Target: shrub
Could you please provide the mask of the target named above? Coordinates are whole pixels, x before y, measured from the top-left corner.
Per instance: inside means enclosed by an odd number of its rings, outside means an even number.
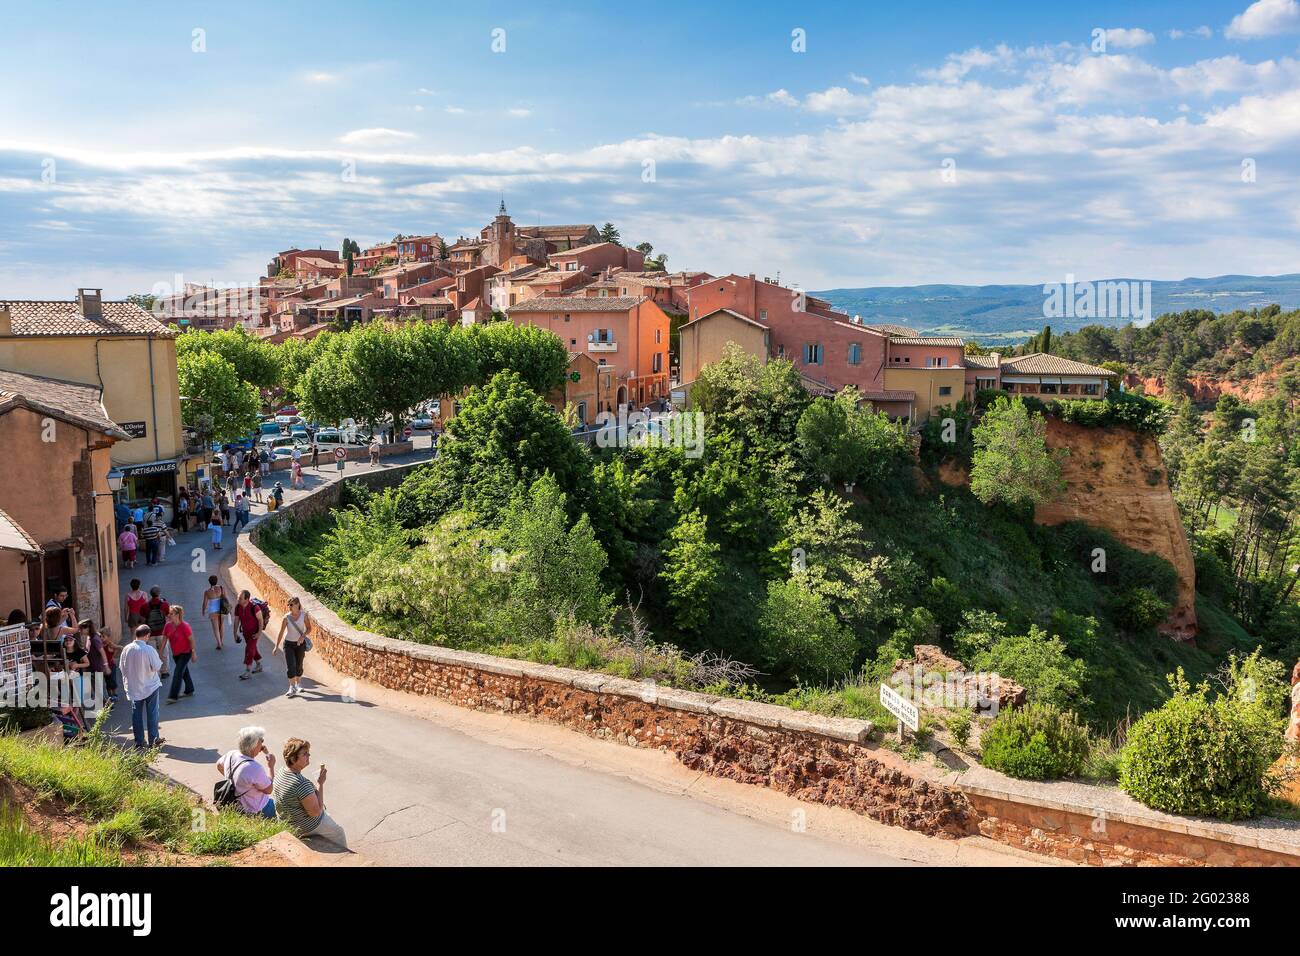
[[[969,711],[962,710],[951,713],[945,720],[946,727],[959,747],[963,748],[967,746],[972,728],[973,718]]]
[[[1135,633],[1143,633],[1153,628],[1167,617],[1171,605],[1163,600],[1150,588],[1138,587],[1128,589],[1112,600],[1113,617],[1117,624],[1126,630]]]
[[[1270,703],[1276,700],[1271,677],[1256,654],[1244,662],[1233,661],[1225,675],[1226,691],[1211,701],[1208,683],[1191,688],[1180,670],[1169,678],[1174,694],[1163,706],[1144,715],[1132,727],[1120,757],[1119,780],[1121,788],[1147,806],[1175,814],[1208,816],[1231,820],[1254,816],[1266,810],[1270,797],[1280,789],[1284,780],[1270,768],[1284,750],[1281,714],[1269,714]]]
[[[765,660],[775,673],[788,674],[797,679],[831,682],[840,678],[851,669],[856,652],[856,645],[852,634],[842,626],[823,597],[805,586],[804,574],[787,580],[770,582],[760,619]]]
[[[1003,712],[984,733],[981,741],[983,765],[1017,778],[1028,779],[1049,779],[1078,776],[1083,770],[1090,752],[1088,732],[1073,713],[1062,711],[1051,705],[1031,704],[1024,708]]]
[[[988,649],[977,654],[971,662],[973,669],[982,672],[993,672],[1015,681],[1026,689],[1028,700],[1032,703],[1048,704],[1056,707],[1081,706],[1087,703],[1083,687],[1088,678],[1087,666],[1084,661],[1071,657],[1063,641],[1032,625],[1027,634],[1005,636],[998,639]]]
[[[51,713],[49,709],[44,707],[18,707],[0,709],[0,733],[15,732],[19,733],[43,727],[51,722]]]

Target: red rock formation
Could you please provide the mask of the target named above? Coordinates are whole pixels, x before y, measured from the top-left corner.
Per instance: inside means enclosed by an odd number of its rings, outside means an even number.
[[[1130,547],[1165,558],[1175,567],[1179,582],[1178,597],[1167,621],[1159,632],[1180,641],[1193,640],[1197,632],[1194,561],[1187,536],[1169,486],[1159,445],[1152,437],[1123,428],[1093,428],[1065,423],[1048,417],[1047,441],[1050,446],[1069,450],[1063,464],[1063,475],[1069,487],[1058,500],[1038,507],[1034,518],[1038,523],[1052,525],[1076,520],[1106,530]]]
[[[1231,394],[1246,402],[1252,402],[1269,397],[1274,393],[1276,385],[1276,373],[1267,372],[1255,377],[1240,381],[1222,380],[1200,375],[1191,375],[1187,378],[1189,394],[1193,401],[1202,404],[1213,404],[1222,394]],[[1140,384],[1146,394],[1156,397],[1167,397],[1163,376],[1140,377],[1130,373],[1124,377],[1125,388],[1133,388]]]

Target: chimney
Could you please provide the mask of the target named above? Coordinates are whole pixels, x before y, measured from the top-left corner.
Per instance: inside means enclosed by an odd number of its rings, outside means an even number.
[[[8,336],[12,335],[12,320],[8,305],[0,305],[0,336]]]
[[[89,319],[102,319],[102,289],[96,288],[79,288],[76,296],[82,317]]]

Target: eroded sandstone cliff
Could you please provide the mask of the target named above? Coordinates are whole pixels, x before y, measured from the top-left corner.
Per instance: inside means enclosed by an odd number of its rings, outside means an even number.
[[[1063,460],[1063,475],[1069,487],[1059,499],[1036,509],[1035,521],[1050,525],[1076,520],[1105,529],[1128,546],[1163,557],[1173,565],[1179,578],[1178,598],[1161,632],[1177,640],[1194,640],[1197,627],[1195,604],[1195,565],[1189,542],[1170,488],[1159,446],[1152,437],[1123,428],[1094,428],[1070,424],[1048,417],[1047,441],[1052,447],[1066,449],[1070,454]]]

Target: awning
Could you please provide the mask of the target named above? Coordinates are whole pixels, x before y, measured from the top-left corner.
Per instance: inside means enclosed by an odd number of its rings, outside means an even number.
[[[41,549],[26,531],[4,511],[0,510],[0,550],[16,551],[27,554],[39,554]]]
[[[149,463],[133,465],[117,465],[125,477],[134,477],[177,472],[177,459],[168,459],[170,460],[157,461]]]

